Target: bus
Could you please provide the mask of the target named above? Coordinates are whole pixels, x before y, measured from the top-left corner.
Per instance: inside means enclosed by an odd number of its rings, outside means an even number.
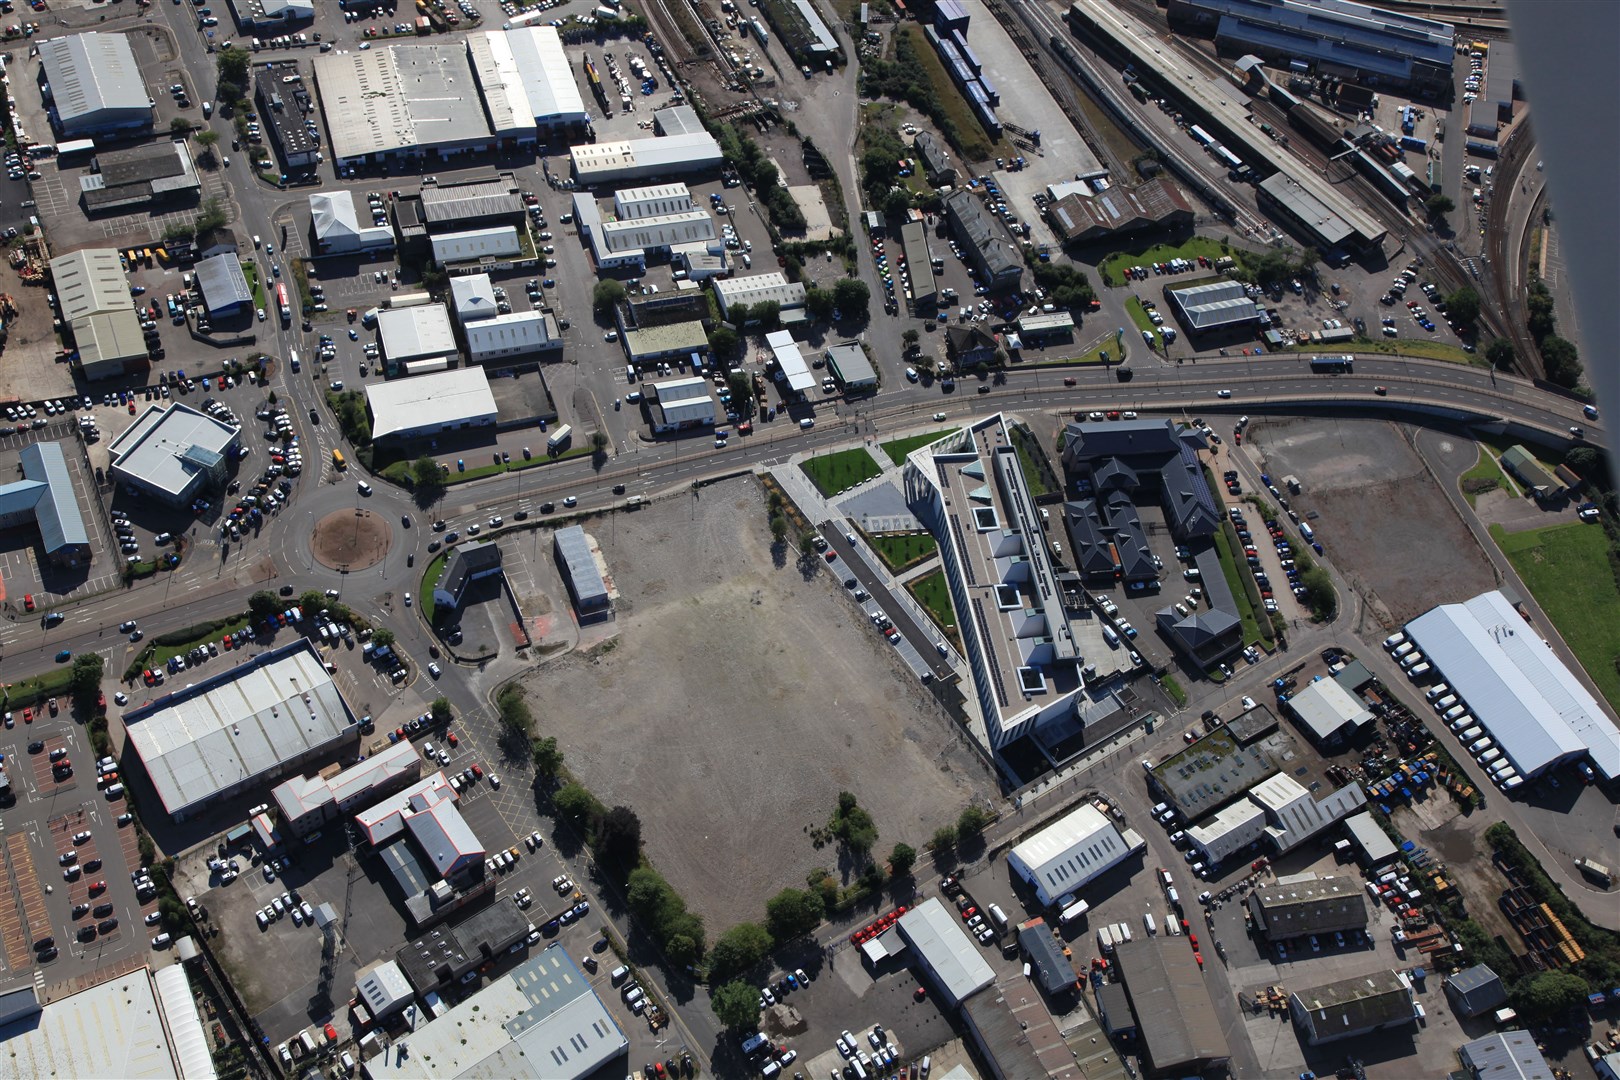
[[[285,282],[276,282],[276,298],[281,320],[286,323],[291,321],[291,312],[287,288]]]
[[[1310,361],[1311,370],[1315,372],[1332,374],[1351,373],[1353,369],[1353,356],[1346,354],[1327,356],[1311,356]]]
[[[347,466],[343,453],[338,449],[333,449],[332,454],[332,460],[335,467],[340,471],[345,471]]]
[[[1207,147],[1213,143],[1213,138],[1199,126],[1195,125],[1189,128],[1189,134],[1201,145]]]

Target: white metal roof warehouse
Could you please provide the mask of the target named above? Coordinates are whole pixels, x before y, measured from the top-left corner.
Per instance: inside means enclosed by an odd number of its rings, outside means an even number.
[[[995,974],[983,957],[981,948],[966,934],[957,918],[936,896],[908,911],[898,922],[900,932],[923,965],[931,974],[954,1006],[990,984]]]
[[[1620,775],[1620,729],[1588,690],[1562,662],[1500,591],[1491,591],[1459,604],[1438,606],[1406,625],[1406,632],[1485,728],[1520,774],[1528,778],[1589,752],[1594,767],[1609,781]]]
[[[574,176],[582,186],[587,186],[678,175],[718,167],[723,159],[717,141],[705,131],[696,133],[625,141],[576,145],[570,151]]]
[[[1063,818],[1015,847],[1008,854],[1009,868],[1036,888],[1037,894],[1043,904],[1052,905],[1060,897],[1073,892],[1145,846],[1145,842],[1129,828],[1122,834],[1105,815],[1090,803],[1085,803]]]
[[[481,367],[466,367],[437,373],[394,379],[384,383],[373,383],[366,386],[368,405],[372,415],[373,438],[406,437],[435,433],[449,429],[493,425],[498,411],[484,371]]]
[[[351,734],[358,723],[311,645],[304,639],[264,653],[124,715],[124,726],[166,811],[178,821],[212,803],[329,751]]]
[[[58,120],[65,136],[86,136],[114,130],[147,128],[152,125],[152,104],[139,66],[125,34],[89,32],[39,42],[37,47]]]

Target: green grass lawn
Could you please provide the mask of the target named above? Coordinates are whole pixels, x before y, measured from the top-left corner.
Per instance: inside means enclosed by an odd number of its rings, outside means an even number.
[[[1496,524],[1489,527],[1493,538],[1611,705],[1620,709],[1620,675],[1614,663],[1620,655],[1620,597],[1607,556],[1608,541],[1602,526],[1583,523],[1551,526],[1526,532],[1509,533]]]
[[[243,261],[241,265],[252,294],[254,306],[261,309],[265,304],[265,292],[260,281],[256,264],[251,261]]]
[[[947,639],[960,650],[960,642],[955,621],[955,617],[943,571],[937,570],[932,573],[915,578],[906,584],[907,588],[928,613]]]
[[[1468,490],[1469,481],[1482,481],[1495,480],[1499,488],[1513,494],[1517,494],[1517,490],[1498,463],[1491,449],[1483,444],[1479,444],[1479,461],[1459,478],[1460,489],[1471,506],[1475,505],[1476,495]]]
[[[7,710],[18,710],[38,703],[49,697],[65,695],[71,682],[73,665],[67,663],[45,672],[4,684],[4,705]]]
[[[1412,338],[1387,339],[1380,336],[1376,339],[1356,340],[1349,345],[1353,352],[1432,359],[1475,366],[1487,366],[1482,353],[1468,354],[1460,346],[1432,340]],[[1287,346],[1273,352],[1289,352],[1315,353],[1323,351],[1322,345],[1306,344]]]
[[[1151,333],[1156,329],[1146,310],[1138,299],[1134,297],[1126,301],[1125,306],[1138,330],[1145,330]]]
[[[1226,256],[1242,261],[1244,253],[1236,249],[1224,249],[1220,241],[1195,235],[1181,244],[1157,244],[1146,248],[1113,252],[1098,265],[1099,274],[1106,286],[1117,287],[1126,284],[1124,273],[1126,267],[1166,261],[1177,257],[1192,259],[1202,255],[1213,260]]]
[[[1274,639],[1264,631],[1269,630],[1269,619],[1262,628],[1262,622],[1247,592],[1243,576],[1247,571],[1247,567],[1238,565],[1228,535],[1229,523],[1214,534],[1214,539],[1221,562],[1224,576],[1235,601],[1243,628],[1245,644],[1264,643],[1269,650]]]
[[[906,456],[920,447],[934,442],[951,432],[947,429],[912,436],[894,440],[880,444],[880,448],[896,466],[903,465]]]
[[[892,571],[899,571],[926,557],[933,555],[937,549],[937,543],[931,535],[925,532],[909,533],[866,534],[866,539]]]
[[[428,566],[422,576],[418,600],[423,615],[431,626],[435,613],[434,589],[441,577],[445,567],[446,561],[451,549],[441,552]]]
[[[801,467],[816,485],[823,495],[831,496],[879,475],[882,470],[863,446],[824,455],[818,455],[801,463]]]
[[[1160,677],[1160,683],[1166,692],[1178,707],[1185,706],[1189,696],[1172,674],[1167,673]]]

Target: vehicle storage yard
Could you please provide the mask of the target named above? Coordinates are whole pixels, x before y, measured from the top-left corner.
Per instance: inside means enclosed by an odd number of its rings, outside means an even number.
[[[1335,566],[1376,603],[1375,613],[1386,625],[1395,626],[1455,597],[1489,589],[1495,584],[1489,563],[1419,457],[1394,425],[1338,419],[1255,419],[1245,442],[1260,451],[1258,462],[1271,476],[1298,475],[1303,491],[1289,502],[1302,515],[1321,514],[1310,519]],[[1409,558],[1411,551],[1425,551],[1421,561]]]
[[[543,665],[526,683],[532,708],[559,741],[571,769],[604,803],[640,806],[648,857],[713,928],[759,917],[765,899],[818,864],[840,872],[836,851],[813,849],[806,830],[826,824],[840,790],[852,790],[878,823],[882,851],[901,839],[918,846],[967,801],[988,794],[994,785],[943,714],[907,675],[830,574],[772,553],[762,491],[753,478],[728,482],[609,521],[589,523],[622,595],[619,635],[610,646]]]

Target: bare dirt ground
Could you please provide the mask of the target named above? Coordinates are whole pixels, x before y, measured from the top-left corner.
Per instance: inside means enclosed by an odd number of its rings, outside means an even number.
[[[1276,420],[1257,418],[1245,440],[1259,451],[1259,461],[1281,490],[1283,475],[1298,476],[1303,490],[1289,502],[1302,516],[1314,510],[1319,516],[1310,519],[1328,558],[1368,600],[1373,613],[1387,626],[1399,625],[1440,603],[1449,602],[1495,587],[1490,563],[1396,424],[1327,418]]]
[[[917,847],[976,795],[989,795],[994,784],[930,696],[919,690],[819,563],[806,578],[795,551],[773,558],[762,489],[749,477],[590,524],[622,595],[616,639],[586,654],[574,653],[539,667],[526,681],[530,702],[545,732],[557,735],[572,770],[604,803],[629,805],[640,814],[648,856],[716,932],[740,920],[760,918],[764,901],[784,886],[801,885],[814,866],[843,871],[834,848],[814,849],[807,832],[826,823],[840,790],[850,790],[873,815],[880,831],[879,854],[901,839]]]
[[[339,570],[362,570],[374,565],[385,557],[391,545],[392,531],[380,516],[368,510],[345,510],[332,512],[317,523],[311,539],[311,549],[314,556],[322,565]]]

